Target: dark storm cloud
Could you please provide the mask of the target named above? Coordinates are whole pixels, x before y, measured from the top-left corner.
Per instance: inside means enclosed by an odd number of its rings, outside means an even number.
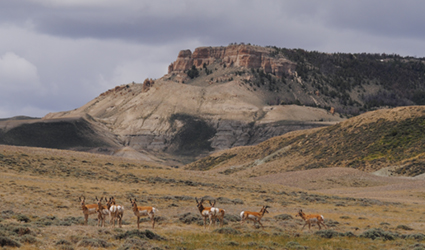
[[[146,78],[157,78],[165,74],[168,66],[182,49],[194,49],[200,46],[223,46],[236,42],[330,52],[365,53],[394,53],[406,56],[425,57],[425,16],[421,13],[425,6],[425,2],[416,0],[394,1],[363,0],[351,1],[329,0],[316,1],[304,0],[220,0],[212,1],[200,0],[162,1],[120,0],[13,0],[0,2],[0,32],[2,36],[0,44],[0,117],[22,114],[41,116],[46,113],[77,108],[109,88],[132,81],[141,82]]]

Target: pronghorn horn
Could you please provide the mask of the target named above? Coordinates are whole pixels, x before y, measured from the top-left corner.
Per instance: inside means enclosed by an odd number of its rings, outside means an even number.
[[[196,202],[199,204],[199,202],[197,198],[195,197]]]

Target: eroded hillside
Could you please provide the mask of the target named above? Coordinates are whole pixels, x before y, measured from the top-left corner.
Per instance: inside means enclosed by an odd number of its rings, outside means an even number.
[[[425,106],[412,106],[381,110],[366,113],[329,127],[292,132],[281,136],[270,139],[256,146],[235,148],[214,154],[199,160],[187,166],[188,169],[197,170],[206,170],[229,175],[238,175],[255,177],[270,174],[290,171],[337,167],[349,167],[368,172],[372,172],[387,168],[387,175],[401,176],[419,176],[425,173],[425,120]]]
[[[216,151],[240,146],[255,145],[275,136],[279,136],[292,131],[316,128],[335,124],[350,116],[374,109],[390,106],[400,106],[424,103],[424,79],[425,67],[422,59],[382,54],[333,54],[239,44],[233,44],[226,47],[200,47],[193,51],[183,50],[179,53],[176,61],[170,64],[168,74],[158,79],[147,79],[141,84],[135,83],[123,84],[105,92],[81,107],[74,110],[48,114],[41,120],[15,123],[11,128],[11,120],[0,121],[0,133],[4,138],[1,143],[12,145],[28,145],[46,147],[75,149],[108,154],[116,154],[171,164],[185,164]],[[83,133],[78,134],[74,130],[76,122],[87,125]],[[39,138],[45,138],[51,143],[44,143]]]

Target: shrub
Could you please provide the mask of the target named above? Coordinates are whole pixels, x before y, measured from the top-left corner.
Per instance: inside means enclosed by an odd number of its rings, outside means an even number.
[[[32,233],[31,232],[31,230],[27,227],[23,227],[19,226],[12,229],[12,231],[16,234],[20,236],[24,235]]]
[[[222,227],[224,228],[219,228],[214,230],[213,232],[223,234],[233,234],[231,235],[242,234],[239,231],[230,227]]]
[[[142,239],[158,240],[162,240],[166,239],[157,234],[156,234],[149,230],[141,231],[140,231],[136,229],[135,230],[131,230],[115,235],[115,239],[119,239],[119,240],[128,238],[135,237]]]
[[[236,222],[240,221],[240,217],[236,215],[232,214],[225,214],[224,219],[228,221],[235,222]]]
[[[0,236],[0,246],[5,247],[3,246],[16,247],[21,247],[21,244],[12,239],[8,238],[9,237]]]
[[[278,220],[292,220],[293,218],[291,215],[287,214],[282,214],[274,216],[275,219]]]
[[[28,216],[20,214],[17,214],[16,216],[16,220],[18,221],[27,223],[31,221],[30,220]]]
[[[61,245],[72,245],[72,243],[66,240],[62,239],[58,241],[55,243],[56,246]]]
[[[381,230],[383,229],[377,228],[373,228],[375,229],[370,229],[364,232],[359,236],[361,237],[368,238],[373,240],[377,239],[388,240],[395,240],[395,239],[400,237],[399,234],[386,231]]]
[[[419,240],[421,241],[425,239],[425,235],[421,233],[417,233],[419,234],[411,234],[406,236],[407,239],[412,239]]]
[[[405,225],[399,225],[395,228],[398,229],[406,230],[409,231],[414,229],[410,227]]]
[[[19,241],[23,243],[34,244],[38,242],[38,241],[34,236],[28,235],[23,235],[23,236],[19,238]]]
[[[118,250],[132,250],[145,249],[149,246],[148,242],[137,238],[129,238],[125,240],[124,244],[119,247]]]
[[[298,242],[291,241],[289,242],[285,245],[286,248],[291,249],[307,249],[307,247],[305,247],[299,244]]]
[[[104,240],[100,239],[82,239],[77,245],[77,247],[88,247],[105,248],[112,247],[113,245]]]
[[[203,223],[203,219],[198,215],[196,215],[192,213],[186,213],[179,216],[179,220],[185,224]]]
[[[341,235],[337,232],[333,230],[318,230],[320,231],[316,231],[315,234],[316,235],[320,236],[321,238],[325,238],[329,239],[331,238],[340,236]]]

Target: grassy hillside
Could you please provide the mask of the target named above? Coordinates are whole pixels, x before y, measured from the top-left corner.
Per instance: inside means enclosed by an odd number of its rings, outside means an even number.
[[[48,249],[239,249],[366,249],[374,248],[403,249],[424,246],[425,236],[423,232],[425,211],[419,194],[410,197],[410,202],[387,201],[365,198],[356,198],[308,192],[301,189],[231,177],[173,168],[166,166],[133,161],[122,158],[59,150],[24,147],[0,146],[0,246],[19,246],[23,249],[43,248]],[[97,227],[96,216],[90,216],[88,226],[83,225],[84,221],[78,198],[85,195],[88,203],[93,203],[95,197],[113,197],[126,208],[122,228],[112,228],[107,221],[107,227]],[[203,222],[196,207],[195,197],[217,198],[217,206],[226,210],[224,227],[203,228]],[[141,222],[141,229],[137,230],[135,218],[130,208],[129,198],[136,198],[139,205],[153,205],[159,210],[155,230],[145,217]],[[294,215],[300,208],[309,213],[319,213],[324,215],[328,229],[319,231],[315,227],[301,231],[303,222]],[[241,226],[238,213],[249,210],[257,211],[264,205],[272,206],[263,219],[264,231],[250,222]]]
[[[211,170],[226,174],[237,173],[256,176],[271,173],[318,168],[341,167],[348,167],[370,172],[392,166],[399,166],[394,170],[393,175],[415,176],[425,173],[425,117],[425,107],[415,106],[384,110],[374,111],[348,120],[329,127],[295,132],[271,139],[256,146],[237,148],[217,153],[199,160],[191,164],[187,165],[187,169],[196,170]]]

